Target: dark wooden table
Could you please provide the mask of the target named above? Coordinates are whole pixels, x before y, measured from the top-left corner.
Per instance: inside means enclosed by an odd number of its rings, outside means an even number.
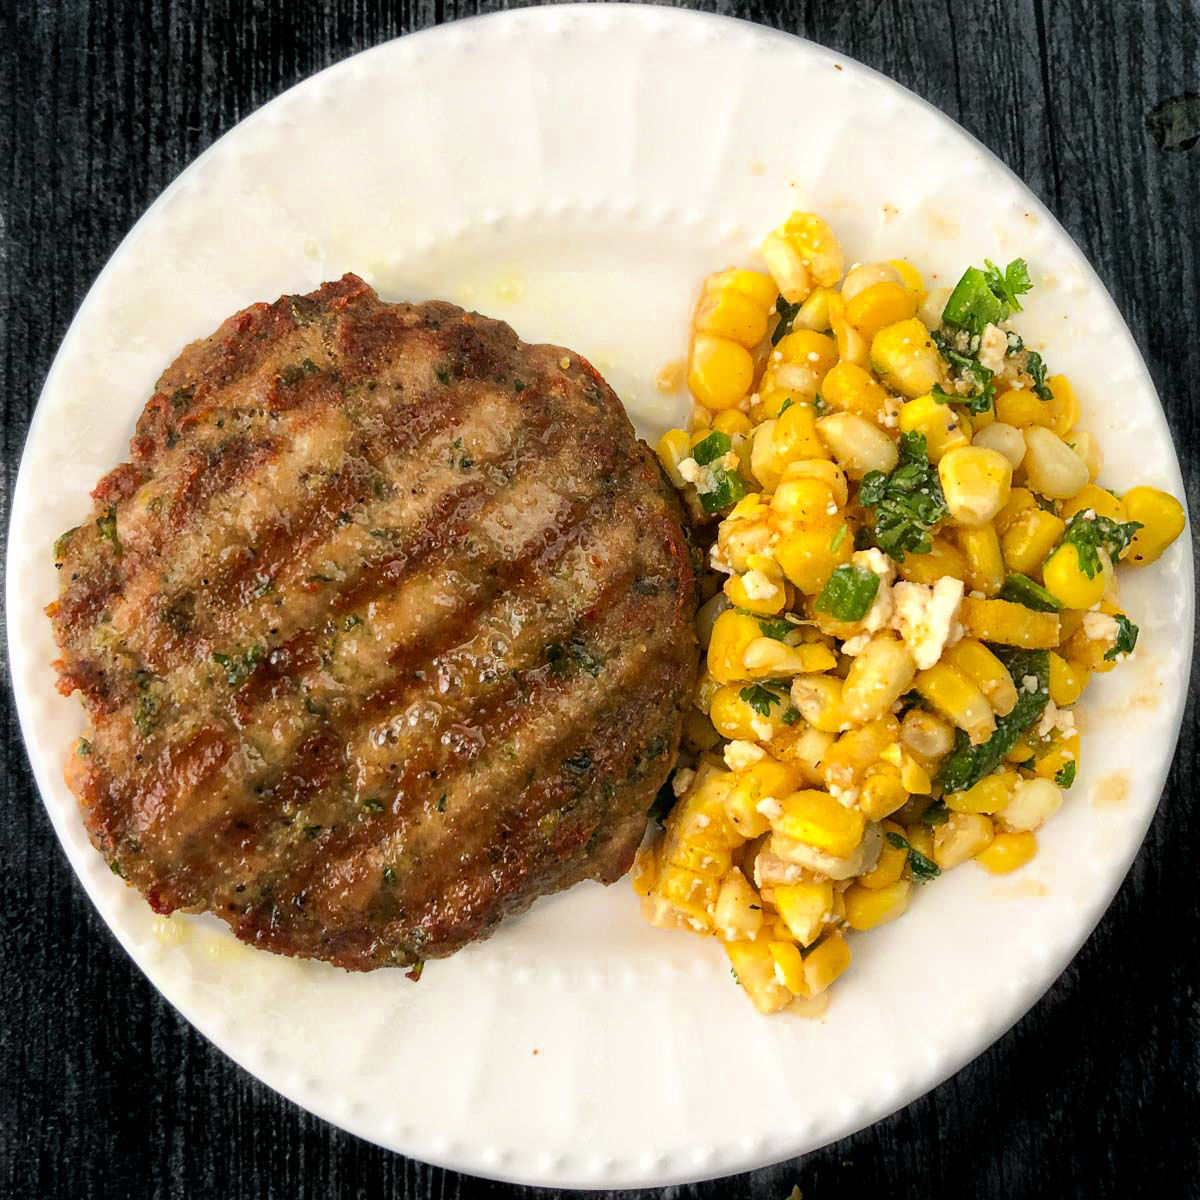
[[[291,1106],[227,1061],[176,1015],[128,960],[92,909],[60,851],[32,782],[5,684],[0,869],[0,1195],[25,1199],[145,1197],[440,1197],[533,1193],[429,1168],[365,1144]],[[808,1200],[860,1195],[906,1197],[1183,1197],[1200,1195],[1200,818],[1193,804],[1197,767],[1196,706],[1190,708],[1166,797],[1129,878],[1096,933],[1039,1005],[991,1049],[936,1091],[874,1127],[798,1161],[723,1182],[665,1191],[664,1196],[784,1198],[796,1183]],[[4,518],[30,414],[56,347],[91,281],[132,223],[185,164],[242,117],[308,74],[383,39],[494,7],[443,0],[90,0],[5,0],[0,18],[0,217]],[[1200,147],[1190,151],[1186,100],[1154,137],[1147,116],[1162,101],[1200,89],[1200,7],[1191,0],[804,0],[803,4],[732,0],[716,8],[808,36],[885,72],[950,114],[1009,163],[1059,216],[1111,289],[1149,363],[1175,433],[1193,509],[1200,480],[1197,390],[1200,385]]]

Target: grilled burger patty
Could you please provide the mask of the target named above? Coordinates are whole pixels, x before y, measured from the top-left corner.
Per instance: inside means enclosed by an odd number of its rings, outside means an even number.
[[[59,690],[80,691],[93,728],[66,769],[94,844],[157,911],[212,910],[252,945],[363,970],[449,954],[541,896],[588,877],[609,882],[626,872],[645,826],[645,811],[673,761],[695,673],[695,582],[677,500],[610,389],[586,361],[558,347],[524,345],[507,325],[442,303],[385,304],[355,275],[310,293],[248,308],[184,351],[159,382],[131,441],[131,458],[98,483],[92,517],[56,543],[61,597],[49,610],[60,649]]]

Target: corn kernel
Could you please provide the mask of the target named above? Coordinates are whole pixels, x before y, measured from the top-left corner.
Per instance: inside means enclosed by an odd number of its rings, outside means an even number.
[[[826,408],[838,411],[849,412],[879,424],[885,411],[887,394],[880,384],[862,367],[852,362],[839,362],[829,370],[822,383],[821,394]]]
[[[1035,834],[1031,832],[1000,832],[995,835],[991,843],[983,850],[976,854],[975,861],[993,874],[1006,874],[1016,870],[1023,866],[1033,858],[1037,850],[1037,843]]]
[[[1040,567],[1065,530],[1065,522],[1054,514],[1036,507],[1024,509],[1008,526],[1000,542],[1005,562],[1010,570],[1033,577],[1040,575]]]
[[[871,342],[869,356],[872,367],[884,383],[908,398],[915,398],[931,392],[935,383],[943,383],[943,372],[940,357],[925,325],[914,317],[885,327],[875,334]]]
[[[865,823],[861,812],[846,808],[826,792],[810,790],[795,792],[781,799],[781,812],[771,819],[772,829],[783,836],[815,847],[835,857],[846,857],[857,847],[862,839]]]
[[[846,305],[842,296],[835,292],[830,294],[827,302],[831,329],[836,341],[840,361],[866,366],[868,361],[868,342],[846,317]]]
[[[972,638],[964,638],[944,652],[943,661],[955,667],[972,680],[984,695],[995,713],[1001,716],[1007,715],[1016,704],[1018,697],[1016,685],[1002,662],[979,641]]]
[[[1048,426],[1054,421],[1054,414],[1049,403],[1040,400],[1036,394],[1030,390],[1022,388],[1015,388],[997,395],[994,407],[997,421],[1019,428],[1026,428],[1037,425]]]
[[[1019,604],[998,599],[977,599],[965,597],[960,608],[959,619],[969,634],[981,641],[1016,646],[1029,649],[1058,647],[1060,634],[1058,614],[1038,612]]]
[[[903,562],[897,564],[898,574],[906,581],[932,586],[945,576],[964,580],[967,570],[964,557],[948,538],[941,535],[935,535],[931,540],[930,553],[907,552]]]
[[[895,846],[887,839],[887,833],[904,838],[904,829],[893,821],[883,821],[881,828],[884,838],[875,867],[869,872],[861,876],[857,881],[863,888],[876,889],[886,887],[901,879],[908,856],[908,848]]]
[[[747,349],[753,349],[767,334],[767,314],[763,307],[750,297],[727,287],[705,295],[695,315],[694,324],[697,331],[728,339]]]
[[[793,646],[787,645],[773,638],[761,637],[749,643],[744,652],[743,660],[747,671],[752,679],[786,679],[799,674],[815,673],[832,669],[837,663],[837,658],[825,645],[815,642]]]
[[[970,444],[970,437],[963,428],[955,410],[947,404],[940,404],[930,393],[907,401],[901,407],[898,418],[899,429],[903,433],[920,433],[925,437],[929,460],[937,464],[948,451]]]
[[[1102,567],[1090,579],[1081,566],[1078,549],[1073,543],[1063,543],[1052,553],[1043,566],[1043,581],[1046,588],[1063,607],[1074,609],[1088,609],[1099,602],[1105,594],[1112,571],[1111,563],[1103,549],[1098,552]]]
[[[674,485],[679,488],[684,487],[685,482],[678,469],[679,463],[691,455],[691,439],[686,431],[679,429],[667,430],[659,441],[656,450],[660,462]]]
[[[810,997],[818,995],[826,990],[835,979],[849,967],[851,959],[850,949],[844,937],[837,934],[831,934],[820,941],[804,960],[805,972],[806,996]]]
[[[835,568],[850,559],[854,551],[853,532],[844,521],[839,520],[830,525],[784,533],[775,549],[775,556],[788,579],[804,594],[814,596],[819,594]]]
[[[1044,778],[1024,779],[1017,782],[1009,802],[998,818],[1003,829],[1011,832],[1033,831],[1058,811],[1062,804],[1062,793],[1054,783]]]
[[[912,296],[901,284],[888,281],[881,281],[870,285],[847,300],[846,317],[868,342],[883,328],[915,317],[916,305]]]
[[[780,230],[790,245],[794,247],[815,282],[824,287],[831,287],[841,279],[845,268],[841,246],[827,222],[816,214],[796,211],[790,215]]]
[[[764,615],[775,615],[786,607],[786,589],[781,583],[771,580],[760,571],[746,574],[729,576],[724,585],[724,592],[734,606]],[[753,593],[749,588],[747,581],[748,576],[753,584]]]
[[[768,944],[761,941],[746,941],[741,940],[723,942],[736,978],[758,1012],[765,1014],[775,1012],[791,1003],[794,994],[776,977],[775,961]]]
[[[951,869],[987,848],[994,836],[993,822],[987,815],[956,812],[951,811],[948,821],[936,828],[933,839],[933,861],[943,870]]]
[[[1123,561],[1140,566],[1156,561],[1163,552],[1181,533],[1186,523],[1186,515],[1180,502],[1167,493],[1157,488],[1141,486],[1124,493],[1123,501],[1129,520],[1141,523],[1142,528],[1135,532],[1130,546]]]
[[[969,527],[977,527],[988,523],[998,514],[1009,498],[1012,475],[1011,463],[996,451],[966,445],[949,451],[938,464],[938,471],[947,506],[957,523]]]
[[[748,680],[750,676],[745,664],[745,652],[750,643],[762,636],[761,626],[755,617],[728,609],[720,615],[715,622],[707,656],[708,668],[714,679],[721,683],[731,683],[738,680]]]
[[[1066,707],[1075,703],[1083,692],[1089,679],[1089,672],[1070,662],[1051,650],[1049,657],[1049,696],[1057,707]]]
[[[719,687],[712,698],[708,716],[717,732],[724,738],[751,741],[760,740],[756,726],[761,729],[764,725],[773,729],[770,721],[759,714],[745,701],[741,699],[739,693],[744,685],[734,685]]]
[[[912,882],[903,878],[879,888],[869,888],[858,883],[851,885],[845,893],[846,919],[851,928],[863,931],[891,921],[902,915],[908,908],[913,886]]]
[[[819,332],[825,332],[830,329],[829,308],[830,289],[816,286],[802,304],[793,321],[793,329],[809,329]]]
[[[1002,589],[1006,578],[1006,573],[1000,541],[993,523],[970,529],[964,528],[958,531],[957,540],[965,560],[965,580],[970,590],[978,591],[989,597],[994,596]]]
[[[981,744],[995,731],[995,719],[993,711],[986,698],[976,684],[960,671],[947,663],[940,662],[916,676],[914,686],[918,692],[956,725],[965,731],[973,744]]]
[[[1023,466],[1030,487],[1035,492],[1052,499],[1067,499],[1077,494],[1090,480],[1087,464],[1078,454],[1051,430],[1037,426],[1025,428],[1026,453]]]
[[[1010,790],[1003,775],[993,774],[984,777],[967,790],[945,794],[944,801],[948,808],[957,813],[991,814],[1001,811],[1007,804],[1010,798]]]
[[[906,827],[905,836],[911,848],[915,850],[924,857],[932,861],[934,857],[934,832],[933,827],[920,823]],[[911,878],[911,866],[906,862],[904,870],[904,877]]]
[[[1080,406],[1074,390],[1065,376],[1058,374],[1049,377],[1045,382],[1053,397],[1049,404],[1052,421],[1050,427],[1058,436],[1063,437],[1071,430],[1079,418]]]
[[[902,279],[898,271],[890,263],[880,262],[861,263],[850,269],[842,281],[840,292],[842,299],[848,303],[858,295],[873,285],[882,282],[901,285]]]
[[[997,515],[993,523],[999,535],[1003,535],[1019,517],[1026,510],[1039,507],[1036,499],[1029,489],[1022,487],[1015,487],[1011,489],[1008,501]]]
[[[805,301],[812,290],[813,280],[799,252],[779,230],[767,235],[761,248],[764,261],[779,292],[790,305]]]
[[[807,994],[807,985],[805,979],[804,958],[797,946],[789,941],[772,941],[768,944],[775,964],[776,979],[795,995],[800,996]]]
[[[717,410],[736,407],[748,394],[754,375],[754,365],[750,354],[745,348],[732,341],[707,334],[698,334],[693,343],[688,383],[693,396],[708,409]]]
[[[890,472],[897,465],[898,455],[895,442],[873,422],[849,412],[840,412],[821,417],[815,422],[819,436],[847,475],[854,479],[860,479],[872,471]]]
[[[860,722],[874,720],[890,710],[892,705],[911,685],[916,669],[912,654],[905,642],[891,633],[881,632],[874,636],[853,662],[845,679],[843,693],[843,710],[850,720]]]
[[[748,296],[765,313],[770,311],[774,305],[778,290],[774,281],[768,274],[746,269],[732,269],[711,275],[705,282],[705,292],[732,290]]]
[[[830,880],[813,880],[794,884],[778,885],[773,889],[774,904],[788,929],[800,945],[807,946],[816,940],[833,905],[833,886]]]
[[[791,699],[805,720],[819,731],[835,734],[848,726],[848,720],[842,706],[843,680],[832,676],[815,675],[793,680],[791,688]]]
[[[712,424],[712,428],[732,436],[748,436],[753,430],[754,426],[748,417],[738,409],[725,409],[715,415]]]
[[[714,910],[714,923],[719,935],[727,941],[752,940],[757,936],[763,925],[762,903],[757,893],[739,869],[733,868],[721,883]]]
[[[1123,502],[1109,491],[1090,482],[1074,496],[1062,502],[1059,514],[1065,522],[1076,514],[1090,509],[1099,516],[1106,517],[1118,523],[1124,523],[1130,520]]]
[[[919,306],[923,303],[927,294],[924,281],[918,269],[906,260],[890,260],[889,265],[895,269],[903,285],[913,297],[915,305]]]

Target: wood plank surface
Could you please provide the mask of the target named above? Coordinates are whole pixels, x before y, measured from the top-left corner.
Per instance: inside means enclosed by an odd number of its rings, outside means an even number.
[[[457,1176],[374,1148],[303,1113],[236,1068],[175,1014],[126,957],[91,908],[61,853],[31,780],[6,681],[0,700],[4,736],[0,843],[0,1196],[26,1198],[445,1198],[549,1195]],[[664,1190],[663,1198],[782,1200],[798,1184],[806,1200],[846,1197],[1186,1197],[1200,1195],[1200,926],[1197,712],[1192,703],[1165,799],[1132,872],[1094,935],[1040,1004],[996,1045],[931,1094],[877,1125],[803,1159],[732,1180]],[[294,82],[359,50],[400,34],[500,6],[432,0],[6,0],[0,13],[0,368],[3,525],[29,418],[56,347],[93,278],[141,212],[188,162],[237,121]],[[1177,441],[1193,510],[1198,488],[1200,344],[1200,149],[1161,150],[1147,128],[1147,114],[1164,99],[1200,89],[1200,5],[1194,0],[722,0],[714,9],[808,36],[890,75],[949,114],[1004,159],[1055,212],[1110,287],[1152,369]]]

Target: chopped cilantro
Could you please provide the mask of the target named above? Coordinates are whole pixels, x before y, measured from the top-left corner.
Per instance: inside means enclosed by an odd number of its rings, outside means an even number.
[[[1055,782],[1060,788],[1069,789],[1072,785],[1075,779],[1077,767],[1075,760],[1072,760],[1065,763],[1055,774],[1054,778]]]
[[[1053,394],[1047,384],[1047,369],[1041,355],[1034,351],[1027,351],[1027,357],[1026,370],[1034,380],[1032,389],[1039,398],[1046,402],[1053,400]]]
[[[699,497],[703,510],[709,514],[714,514],[732,506],[744,497],[747,491],[745,483],[736,472],[728,471],[722,467],[711,467],[713,487],[707,491],[699,492]]]
[[[787,396],[780,407],[779,414],[780,417],[792,406],[796,403],[795,399],[791,396]]]
[[[779,295],[776,301],[776,311],[779,316],[779,321],[771,336],[771,344],[776,346],[781,339],[792,331],[793,323],[801,307],[800,301],[794,304],[787,302],[783,296]]]
[[[107,861],[108,865],[112,873],[120,878],[124,879],[128,878],[119,862],[114,858]]]
[[[715,429],[692,448],[692,457],[698,465],[708,465],[727,454],[731,450],[732,444],[730,435]]]
[[[954,328],[964,329],[974,334],[980,334],[988,323],[998,325],[1014,312],[1022,311],[1018,297],[1032,289],[1026,262],[1019,258],[1014,260],[1002,271],[989,260],[985,260],[985,268],[969,267],[961,277],[947,301],[942,314],[943,323]]]
[[[834,570],[814,603],[816,611],[828,613],[836,620],[847,622],[857,621],[864,617],[873,603],[879,588],[879,576],[870,570],[850,564],[842,564]]]
[[[772,706],[782,703],[782,697],[775,691],[768,687],[758,684],[753,684],[739,691],[739,698],[750,706],[756,713],[765,718],[770,718]]]
[[[123,549],[117,533],[116,506],[110,506],[104,516],[97,518],[96,525],[101,537],[110,541],[113,547],[114,555],[119,558]]]
[[[936,468],[929,462],[924,434],[903,433],[899,443],[899,464],[889,475],[879,471],[869,471],[862,481],[858,497],[861,506],[875,509],[874,536],[879,548],[897,561],[903,561],[906,552],[928,553],[932,545],[929,532],[948,514]]]
[[[1080,569],[1091,579],[1101,570],[1102,563],[1098,553],[1101,548],[1106,550],[1114,564],[1119,561],[1121,555],[1128,546],[1132,537],[1142,526],[1137,522],[1118,523],[1107,517],[1096,515],[1090,517],[1081,512],[1074,515],[1068,522],[1061,543],[1076,546]]]
[[[999,595],[1000,599],[1019,604],[1038,612],[1059,612],[1062,606],[1048,590],[1026,575],[1019,573],[1011,573],[1007,577]]]
[[[790,704],[784,709],[780,719],[785,726],[790,726],[796,723],[800,719],[801,715],[798,709],[794,706]]]
[[[1118,626],[1118,634],[1113,646],[1104,655],[1104,661],[1114,661],[1119,655],[1131,653],[1135,649],[1140,629],[1123,614],[1118,613],[1114,616]]]
[[[949,819],[949,808],[941,801],[936,801],[927,808],[920,818],[922,824],[931,827],[936,827],[947,823]]]
[[[783,617],[768,617],[753,613],[743,609],[737,609],[739,613],[753,617],[758,623],[763,636],[784,642],[794,628],[793,624]]]
[[[908,863],[914,879],[918,883],[926,882],[940,875],[941,869],[931,860],[910,844],[903,836],[890,831],[885,834],[886,841],[894,848],[908,850]]]
[[[942,357],[953,369],[958,378],[970,384],[973,391],[966,395],[952,395],[939,388],[941,395],[949,398],[940,402],[955,402],[965,404],[974,415],[987,411],[992,407],[995,396],[994,373],[971,355],[956,348],[950,336],[939,330],[930,334]],[[972,339],[971,345],[977,349],[977,339]]]

